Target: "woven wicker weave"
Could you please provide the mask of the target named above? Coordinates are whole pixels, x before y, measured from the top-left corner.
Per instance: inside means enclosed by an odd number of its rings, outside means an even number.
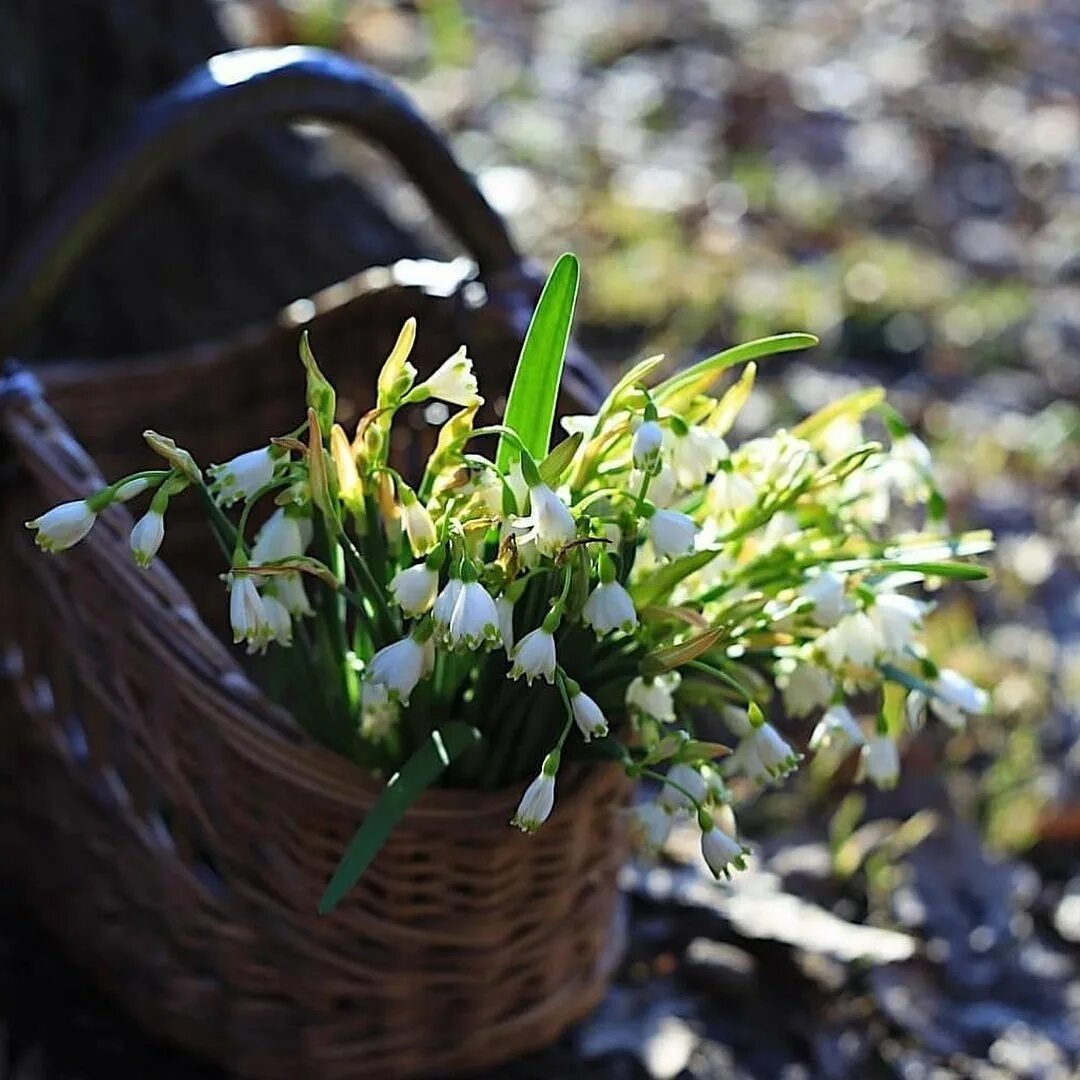
[[[84,544],[60,557],[42,557],[21,523],[46,506],[87,493],[109,476],[151,463],[137,441],[143,425],[171,433],[203,462],[220,460],[294,424],[302,392],[295,325],[286,320],[185,354],[114,365],[67,364],[44,371],[50,404],[34,392],[10,395],[0,405],[0,423],[13,456],[4,494],[0,572],[4,716],[0,729],[0,858],[73,953],[152,1031],[215,1058],[240,1076],[326,1078],[440,1075],[501,1062],[546,1043],[590,1009],[603,992],[619,951],[615,880],[624,850],[625,777],[606,767],[565,776],[555,814],[537,835],[525,838],[507,826],[519,793],[432,792],[418,802],[345,903],[329,918],[314,913],[317,900],[349,837],[380,790],[368,775],[308,740],[245,676],[233,651],[210,628],[227,610],[217,560],[203,522],[170,511],[165,564],[139,572],[128,553],[129,512],[121,506],[107,511]],[[318,299],[311,332],[319,360],[339,385],[346,419],[365,407],[373,371],[406,315],[419,316],[418,362],[423,371],[464,339],[482,367],[513,355],[520,326],[511,312],[403,284],[400,272],[366,274]],[[423,423],[395,450],[406,467],[433,434]]]

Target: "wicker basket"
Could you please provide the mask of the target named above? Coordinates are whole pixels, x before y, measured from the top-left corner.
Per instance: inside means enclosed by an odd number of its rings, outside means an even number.
[[[314,906],[348,839],[379,791],[367,774],[313,743],[246,678],[232,651],[207,627],[226,609],[205,527],[171,513],[166,562],[142,573],[132,565],[126,541],[132,518],[122,506],[107,511],[84,545],[58,559],[40,556],[20,523],[47,505],[84,494],[111,475],[147,460],[134,451],[140,426],[160,426],[206,461],[220,459],[290,425],[303,388],[296,360],[297,328],[286,319],[228,341],[132,364],[63,365],[45,370],[46,395],[73,424],[69,427],[27,377],[8,380],[0,417],[13,459],[2,501],[4,558],[0,562],[5,719],[0,728],[0,859],[75,954],[150,1030],[214,1058],[244,1077],[328,1078],[439,1075],[495,1064],[545,1044],[590,1009],[603,992],[620,950],[615,881],[624,850],[622,810],[628,787],[619,770],[600,768],[565,777],[556,814],[535,837],[524,838],[506,826],[519,793],[432,792],[420,800],[338,912],[319,918]],[[348,409],[362,410],[373,367],[356,363],[357,351],[377,364],[405,315],[418,314],[422,365],[465,339],[480,363],[513,356],[533,285],[516,262],[485,271],[484,253],[477,251],[489,302],[479,305],[406,284],[391,272],[369,273],[315,301],[312,338]],[[354,107],[310,99],[274,112],[330,114],[354,122],[381,86],[335,58],[328,74],[325,58],[292,50],[277,68],[265,62],[253,79],[271,80],[284,70],[294,90],[352,81]],[[8,335],[34,321],[65,271],[41,239],[0,300]],[[100,191],[75,216],[103,227],[116,213]],[[420,429],[399,450],[405,459],[430,437]],[[146,183],[163,165],[132,167]],[[132,160],[131,143],[110,160]]]

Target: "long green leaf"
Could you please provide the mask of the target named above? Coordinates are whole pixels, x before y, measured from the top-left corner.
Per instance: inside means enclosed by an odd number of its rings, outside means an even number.
[[[861,389],[830,403],[806,418],[792,429],[792,434],[811,443],[836,420],[845,417],[858,419],[881,403],[886,392],[880,386]]]
[[[808,348],[818,344],[818,340],[814,335],[803,333],[788,333],[759,339],[733,347],[703,360],[670,378],[659,385],[653,395],[655,399],[668,407],[676,410],[698,394],[705,392],[719,373],[731,366],[751,360],[784,352]]]
[[[558,444],[539,465],[540,478],[551,487],[557,487],[563,475],[572,463],[584,439],[583,434],[579,431]]]
[[[455,759],[480,740],[480,734],[474,727],[455,720],[436,730],[391,779],[373,808],[352,838],[319,903],[319,914],[326,914],[333,910],[354,885],[386,841],[390,833],[412,804],[442,773]]]
[[[637,607],[647,606],[662,596],[684,578],[706,565],[719,554],[719,549],[705,549],[677,559],[660,567],[635,584],[630,590]]]
[[[568,253],[560,257],[551,271],[529,325],[510,391],[503,423],[515,431],[536,462],[546,457],[556,408],[556,403],[576,300],[579,276],[579,264],[575,256]],[[504,435],[499,442],[496,464],[505,473],[520,453]]]

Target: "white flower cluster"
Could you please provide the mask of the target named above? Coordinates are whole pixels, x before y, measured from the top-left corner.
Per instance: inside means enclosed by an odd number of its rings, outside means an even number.
[[[232,557],[226,576],[233,639],[260,654],[272,646],[322,650],[304,670],[337,680],[312,696],[313,730],[336,724],[337,746],[389,774],[444,721],[469,722],[482,745],[461,768],[468,781],[492,787],[523,779],[541,763],[512,820],[525,832],[539,828],[554,810],[556,782],[564,759],[584,759],[597,748],[633,773],[664,780],[659,800],[636,811],[637,831],[648,847],[662,843],[674,815],[690,814],[699,822],[703,857],[717,876],[745,864],[726,782],[776,783],[796,769],[802,757],[765,715],[778,702],[793,720],[821,712],[807,748],[837,758],[858,750],[867,779],[886,787],[898,777],[898,721],[917,727],[929,710],[952,728],[987,708],[987,695],[957,673],[934,665],[920,639],[930,604],[906,591],[972,568],[951,558],[986,550],[976,539],[942,537],[932,468],[926,449],[872,391],[859,391],[788,430],[729,446],[731,427],[753,384],[753,364],[719,400],[704,391],[727,362],[708,360],[650,388],[648,360],[617,386],[594,414],[563,419],[570,438],[545,457],[510,427],[475,425],[481,400],[470,357],[461,348],[422,383],[409,359],[416,326],[409,320],[378,378],[376,403],[350,437],[334,420],[335,393],[303,343],[308,393],[307,419],[295,429],[202,474],[187,453],[162,436],[146,436],[170,467],[126,477],[88,500],[61,505],[29,523],[45,550],[62,551],[83,539],[106,506],[152,491],[150,508],[131,530],[131,548],[138,565],[147,566],[163,544],[168,499],[197,484],[212,498],[212,525]],[[434,398],[459,408],[443,424],[423,475],[406,481],[389,455],[395,414]],[[690,712],[704,708],[722,719],[733,737],[733,751],[689,737]],[[885,531],[894,512],[924,517],[897,539]],[[877,718],[864,726],[852,711],[855,699],[880,701]],[[870,418],[880,422],[881,441],[863,438]],[[500,438],[498,452],[484,456],[482,438]]]

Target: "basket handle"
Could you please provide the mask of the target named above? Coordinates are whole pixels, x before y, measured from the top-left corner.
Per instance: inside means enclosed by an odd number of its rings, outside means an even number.
[[[0,291],[0,357],[7,356],[20,339],[41,318],[74,267],[142,192],[171,168],[216,139],[261,120],[311,118],[341,123],[390,153],[425,196],[434,212],[456,235],[487,277],[506,275],[511,281],[523,273],[522,261],[499,215],[488,204],[470,176],[461,168],[439,134],[388,79],[335,53],[315,47],[240,49],[212,57],[169,90],[145,104],[60,198],[52,211],[23,244]]]

